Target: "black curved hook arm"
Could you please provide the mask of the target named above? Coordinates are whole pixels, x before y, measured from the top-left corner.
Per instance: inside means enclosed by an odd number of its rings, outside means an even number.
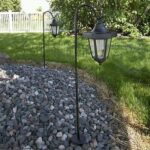
[[[74,30],[75,34],[74,32],[75,36],[75,50],[76,48],[75,52],[75,56],[77,56],[77,34],[78,30],[77,32],[78,28],[77,30],[78,17],[78,13],[81,8],[84,7],[90,8],[94,13],[94,15],[97,19],[97,16],[96,11],[94,7],[88,4],[80,4],[82,5],[78,6],[75,12],[74,23]],[[75,64],[76,64],[76,63],[75,62]]]
[[[43,12],[43,18],[45,14],[48,13],[52,16],[53,19],[54,17],[52,13],[53,12],[48,11],[44,11],[46,12]]]
[[[83,4],[79,5],[76,9],[75,14],[76,23],[78,19],[78,13],[81,8],[84,7],[90,8],[94,13],[94,14],[97,19],[97,16],[96,11],[94,7],[88,4]]]
[[[83,7],[87,7],[91,9],[94,13],[94,15],[97,19],[96,11],[93,6],[86,4],[80,4],[82,5],[78,6],[75,12],[74,21],[74,26],[75,42],[75,77],[76,81],[75,79],[76,94],[76,118],[77,116],[76,120],[76,124],[77,138],[80,142],[81,139],[80,134],[79,128],[80,130],[79,123],[79,106],[78,102],[79,104],[78,89],[78,79],[77,64],[77,53],[78,55],[77,50],[77,36],[78,32],[77,30],[78,16],[79,10]]]

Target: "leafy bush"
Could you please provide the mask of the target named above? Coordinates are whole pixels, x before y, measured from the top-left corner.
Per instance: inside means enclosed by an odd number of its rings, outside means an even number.
[[[21,9],[20,2],[21,4],[20,0],[1,0],[0,3],[0,11],[10,11],[8,10],[16,11],[20,11]]]
[[[145,0],[141,1],[142,0],[125,0],[113,1],[107,0],[103,1],[91,0],[82,0],[82,3],[90,4],[94,5],[97,10],[97,15],[99,15],[102,13],[106,22],[106,24],[108,24],[111,29],[114,29],[119,31],[126,35],[126,34],[132,36],[138,36],[141,34],[140,33],[144,35],[150,35],[150,6],[149,1]],[[73,20],[75,9],[81,4],[81,0],[75,0],[77,1],[71,0],[70,1],[66,0],[61,1],[59,0],[52,0],[52,4],[51,6],[55,11],[59,11],[61,14],[61,19],[63,20],[65,27],[66,28],[70,30],[73,28]],[[84,27],[88,28],[92,28],[93,27],[95,22],[95,18],[90,10],[85,8],[80,9],[79,18],[79,25],[80,29]]]

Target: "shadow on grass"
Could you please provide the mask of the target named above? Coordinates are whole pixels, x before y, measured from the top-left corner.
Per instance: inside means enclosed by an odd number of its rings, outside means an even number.
[[[150,86],[150,71],[144,68],[145,69],[139,70],[134,68],[134,69],[129,68],[129,67],[121,62],[122,61],[116,61],[120,64],[119,66],[112,62],[110,63],[106,63],[100,74],[103,74],[104,76],[101,76],[103,80],[107,83],[111,85],[112,89],[114,90],[121,102],[125,103],[129,108],[138,114],[138,119],[142,121],[143,119],[143,123],[148,127],[150,127],[150,117],[149,119],[150,111],[150,92],[149,94]],[[107,75],[111,75],[111,77],[106,77],[106,76]],[[113,68],[113,72],[111,69],[108,68]],[[123,73],[123,77],[122,75]]]

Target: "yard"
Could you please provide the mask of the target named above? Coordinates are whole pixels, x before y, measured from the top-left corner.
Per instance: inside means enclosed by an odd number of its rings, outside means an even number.
[[[149,118],[150,110],[150,62],[150,39],[148,38],[137,39],[127,38],[115,38],[112,42],[112,46],[109,59],[105,63],[100,66],[95,62],[91,58],[88,46],[88,42],[83,38],[79,37],[78,52],[78,67],[84,70],[97,79],[97,80],[104,81],[115,94],[119,103],[124,106],[126,106],[137,115],[137,118],[148,127],[150,126],[150,116]],[[30,60],[38,64],[42,64],[42,34],[36,33],[30,33],[26,34],[0,34],[0,52],[3,52],[9,55],[11,59],[16,61],[21,60],[29,61]],[[55,38],[48,34],[46,36],[46,61],[49,61],[62,63],[69,64],[72,66],[74,65],[74,36],[69,36],[61,35]]]
[[[112,42],[112,46],[109,58],[104,64],[100,65],[93,61],[90,55],[87,41],[81,37],[79,37],[78,56],[78,67],[84,70],[91,75],[97,79],[95,80],[103,81],[107,84],[109,88],[113,91],[117,98],[117,102],[123,106],[129,108],[136,116],[138,121],[144,125],[149,128],[150,126],[150,117],[149,119],[150,111],[150,63],[150,39],[148,38],[139,39],[123,38],[115,38]],[[26,62],[32,62],[38,64],[43,64],[42,47],[42,34],[37,33],[33,33],[23,34],[0,34],[0,51],[9,55],[12,61],[16,62],[21,61]],[[61,35],[55,38],[47,33],[46,36],[46,62],[55,62],[67,64],[74,66],[74,36],[69,36]]]

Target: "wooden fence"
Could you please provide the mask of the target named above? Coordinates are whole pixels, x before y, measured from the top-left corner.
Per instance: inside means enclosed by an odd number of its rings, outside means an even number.
[[[42,32],[43,28],[43,14],[42,12],[32,13],[28,13],[28,14],[21,12],[14,12],[8,11],[10,12],[0,12],[0,33],[5,33],[9,32],[13,33],[22,32]],[[48,31],[49,29],[49,24],[51,19],[51,15],[50,17],[48,13],[45,17],[45,30]]]

